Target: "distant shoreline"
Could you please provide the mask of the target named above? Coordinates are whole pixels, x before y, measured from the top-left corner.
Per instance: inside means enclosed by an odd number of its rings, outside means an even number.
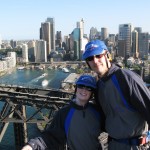
[[[15,66],[14,68],[11,68],[10,70],[10,68],[4,71],[0,71],[0,77],[4,76],[4,75],[12,73],[16,68]]]

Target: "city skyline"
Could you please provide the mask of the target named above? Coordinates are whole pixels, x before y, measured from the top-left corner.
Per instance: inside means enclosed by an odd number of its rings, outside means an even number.
[[[34,39],[39,39],[39,31],[42,22],[45,22],[48,17],[54,18],[55,22],[55,31],[61,31],[63,36],[68,35],[72,32],[75,27],[76,29],[76,23],[80,21],[83,17],[84,23],[84,33],[89,35],[90,29],[91,27],[95,27],[99,32],[103,26],[108,29],[108,33],[113,34],[117,34],[119,29],[119,24],[126,24],[130,23],[134,27],[142,27],[142,32],[150,32],[149,11],[149,7],[150,1],[148,0],[139,1],[133,0],[128,0],[124,1],[116,0],[115,1],[109,0],[102,1],[98,0],[93,1],[93,3],[82,0],[83,1],[77,0],[76,1],[70,0],[65,0],[62,2],[58,0],[53,1],[45,0],[44,1],[40,0],[26,0],[22,1],[16,0],[10,1],[12,0],[6,0],[1,2],[0,16],[1,20],[0,27],[0,38],[3,40],[8,40],[15,39],[13,40]]]

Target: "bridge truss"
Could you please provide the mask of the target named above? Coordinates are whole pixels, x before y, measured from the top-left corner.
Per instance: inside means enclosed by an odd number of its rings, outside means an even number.
[[[28,140],[28,124],[37,124],[37,126],[40,130],[44,130],[50,124],[54,114],[57,111],[62,107],[68,104],[71,97],[72,97],[72,93],[71,93],[56,89],[33,89],[24,87],[10,86],[4,86],[0,85],[0,143],[5,134],[8,127],[9,123],[13,123],[14,133],[14,137],[16,150],[20,150],[23,146]],[[29,109],[32,109],[32,113],[30,112],[29,114]]]

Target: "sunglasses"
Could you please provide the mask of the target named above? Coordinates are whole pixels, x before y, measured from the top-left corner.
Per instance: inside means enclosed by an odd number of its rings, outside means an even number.
[[[100,54],[98,55],[94,55],[87,58],[86,57],[86,61],[93,61],[95,57],[96,58],[102,58],[104,54]]]
[[[82,89],[84,89],[88,91],[93,91],[94,89],[90,87],[82,85],[77,85],[77,88]]]

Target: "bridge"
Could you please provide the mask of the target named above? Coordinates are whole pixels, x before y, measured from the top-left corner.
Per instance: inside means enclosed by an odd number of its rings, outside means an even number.
[[[17,64],[20,65],[26,66],[31,65],[42,65],[40,64],[45,65],[61,65],[74,64],[86,64],[86,62],[84,61],[60,61],[56,62],[58,61],[54,61],[52,62],[25,62],[27,63],[21,62]]]
[[[19,86],[6,84],[0,84],[0,104],[2,104],[2,107],[0,107],[0,142],[1,142],[8,128],[8,126],[11,122],[13,124],[14,132],[15,149],[20,150],[27,141],[29,136],[28,131],[29,124],[36,124],[39,129],[42,130],[46,129],[49,124],[50,124],[54,114],[57,111],[61,108],[66,105],[68,105],[69,101],[73,95],[72,92],[68,92],[58,89],[43,89],[39,87],[35,87],[31,88],[23,86]],[[27,113],[29,107],[33,109],[32,113],[28,114],[28,111]]]
[[[1,83],[0,88],[0,101],[2,105],[2,107],[0,111],[0,143],[5,134],[8,127],[9,123],[13,123],[14,133],[14,138],[16,150],[20,150],[23,146],[28,140],[28,125],[31,124],[37,124],[38,128],[42,130],[44,129],[50,124],[54,114],[57,111],[62,107],[68,104],[71,97],[72,97],[72,93],[57,89],[52,89],[30,88],[26,87],[11,85],[2,85]],[[32,114],[27,115],[28,107],[32,108],[33,110]]]

